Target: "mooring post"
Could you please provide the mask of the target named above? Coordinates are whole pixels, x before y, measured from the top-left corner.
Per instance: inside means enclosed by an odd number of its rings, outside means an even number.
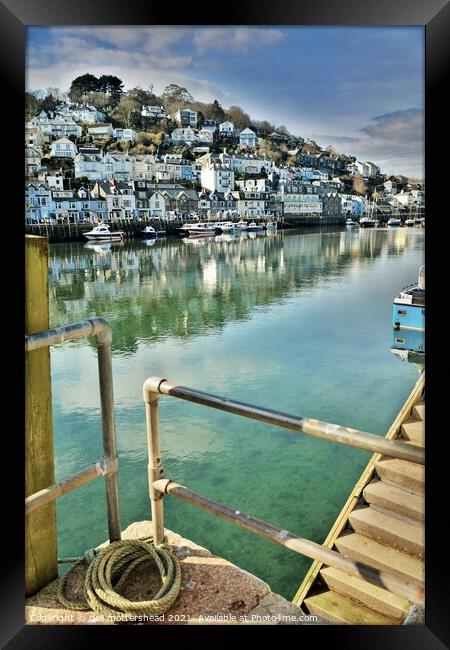
[[[25,352],[25,497],[48,487],[55,482],[52,421],[50,358],[49,347]],[[26,595],[33,594],[58,576],[56,521],[56,503],[50,503],[27,515],[25,521],[26,542],[25,547],[25,587]],[[27,335],[49,330],[48,284],[48,242],[46,238],[29,235],[25,237],[25,331]]]
[[[155,546],[163,543],[164,535],[164,517],[163,494],[154,488],[153,483],[163,477],[163,468],[161,460],[160,439],[159,404],[160,395],[154,388],[152,384],[152,377],[144,383],[143,392],[146,409],[147,437],[148,451],[148,469],[149,491],[151,506],[153,533]]]

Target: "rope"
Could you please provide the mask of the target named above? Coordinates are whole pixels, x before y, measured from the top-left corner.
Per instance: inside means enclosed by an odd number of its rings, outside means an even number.
[[[181,568],[178,558],[170,551],[170,547],[165,543],[157,547],[153,546],[153,537],[143,539],[115,541],[105,548],[88,550],[84,557],[77,559],[74,567],[88,560],[89,564],[84,585],[86,604],[69,600],[65,594],[68,572],[59,581],[57,596],[60,602],[66,608],[76,610],[91,610],[108,617],[120,615],[120,621],[135,620],[136,615],[159,615],[164,613],[173,605],[179,594],[181,587]],[[131,601],[117,593],[133,570],[143,562],[154,562],[159,570],[162,586],[152,600],[142,601]]]

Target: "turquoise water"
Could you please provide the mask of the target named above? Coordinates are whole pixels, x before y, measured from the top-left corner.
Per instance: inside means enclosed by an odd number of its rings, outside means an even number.
[[[113,359],[122,525],[149,518],[146,436],[142,383],[150,375],[221,395],[384,435],[418,377],[417,367],[392,355],[392,300],[398,288],[415,281],[424,256],[424,231],[419,229],[379,229],[355,231],[288,231],[242,239],[187,242],[175,239],[148,244],[138,241],[117,245],[54,244],[50,246],[50,307],[51,327],[97,315],[106,318],[113,327]],[[371,454],[166,397],[160,399],[162,454],[166,476],[233,507],[318,542],[322,542]],[[95,344],[84,339],[51,348],[57,478],[63,478],[101,457],[101,429]],[[166,526],[265,579],[275,591],[292,598],[311,561],[171,498],[166,499]],[[103,481],[98,480],[58,500],[59,557],[77,555],[108,537]]]

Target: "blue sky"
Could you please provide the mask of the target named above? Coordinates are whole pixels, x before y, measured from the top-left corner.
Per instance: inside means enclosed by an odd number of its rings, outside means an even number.
[[[114,74],[123,80],[126,89],[139,85],[145,88],[151,83],[158,94],[171,82],[185,86],[199,101],[217,100],[225,107],[238,104],[255,119],[266,119],[278,125],[284,124],[293,133],[314,139],[323,146],[334,145],[338,150],[379,164],[385,173],[402,173],[424,177],[423,121],[424,101],[424,31],[422,27],[159,27],[72,27],[28,27],[27,52],[27,90],[54,87],[67,90],[72,79],[81,74]]]

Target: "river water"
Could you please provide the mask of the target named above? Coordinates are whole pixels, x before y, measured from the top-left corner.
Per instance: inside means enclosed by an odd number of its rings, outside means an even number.
[[[424,230],[401,228],[352,231],[283,231],[278,234],[190,241],[175,239],[117,244],[51,244],[49,274],[51,327],[79,321],[95,315],[105,317],[113,327],[113,360],[122,526],[150,517],[147,483],[146,428],[141,386],[148,376],[161,376],[177,383],[248,402],[384,435],[419,376],[416,365],[399,360],[392,352],[392,301],[398,289],[415,281],[424,257]],[[166,476],[212,498],[317,542],[323,541],[371,454],[163,396],[160,407],[163,462]],[[86,339],[51,348],[57,479],[66,477],[101,457],[101,429],[95,343]],[[166,526],[261,577],[277,592],[291,599],[311,561],[169,497],[166,502]],[[103,481],[97,480],[58,500],[58,556],[76,556],[108,537]]]

